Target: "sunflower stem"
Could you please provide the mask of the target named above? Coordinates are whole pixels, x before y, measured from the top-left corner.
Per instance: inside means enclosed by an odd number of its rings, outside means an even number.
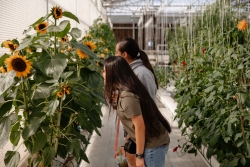
[[[54,32],[54,57],[56,54],[56,42],[57,44],[56,36],[56,32]],[[56,25],[57,21],[56,23],[57,20],[55,18],[55,27]]]
[[[57,118],[56,131],[56,137],[55,148],[56,153],[57,152],[59,141],[59,137],[60,125],[61,119],[62,107],[63,97],[61,97],[60,103],[59,110],[57,114]]]
[[[80,68],[78,64],[77,67],[77,78],[80,78]]]
[[[23,76],[21,79],[23,82],[21,84],[21,89],[23,97],[24,101],[23,99],[24,103],[23,101],[24,106],[24,110],[23,114],[25,119],[26,119],[25,123],[27,126],[28,114],[28,109],[26,96],[25,89],[24,81],[23,80]]]

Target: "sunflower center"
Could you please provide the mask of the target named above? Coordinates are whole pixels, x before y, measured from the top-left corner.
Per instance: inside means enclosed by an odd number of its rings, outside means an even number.
[[[15,50],[15,48],[13,44],[9,44],[9,48],[12,50]]]
[[[21,72],[25,71],[25,70],[27,66],[25,62],[25,61],[20,58],[17,58],[13,60],[11,64],[12,64],[13,69],[16,71]]]
[[[59,16],[61,15],[61,10],[60,9],[56,9],[56,15]]]
[[[91,50],[91,46],[90,45],[86,45],[90,48]]]
[[[40,24],[39,26],[39,30],[41,30],[45,28],[47,26],[44,24]]]

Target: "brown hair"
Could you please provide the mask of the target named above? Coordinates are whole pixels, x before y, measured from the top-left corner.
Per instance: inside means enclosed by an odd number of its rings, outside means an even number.
[[[139,97],[140,105],[142,111],[142,115],[145,123],[146,128],[147,140],[154,137],[158,137],[165,132],[166,128],[169,133],[171,132],[171,128],[169,122],[163,117],[156,104],[144,86],[132,70],[126,60],[119,56],[112,56],[104,60],[104,65],[106,72],[106,77],[104,91],[104,95],[106,100],[112,105],[112,95],[113,85],[120,91],[118,92],[125,91],[131,92]],[[161,127],[161,123],[165,128],[165,129],[159,129]]]

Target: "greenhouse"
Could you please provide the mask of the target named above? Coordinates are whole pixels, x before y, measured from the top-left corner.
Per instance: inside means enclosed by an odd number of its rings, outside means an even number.
[[[250,33],[248,25],[250,18],[250,0],[34,0],[0,0],[0,142],[0,167],[152,167],[250,167],[250,87],[250,62]]]

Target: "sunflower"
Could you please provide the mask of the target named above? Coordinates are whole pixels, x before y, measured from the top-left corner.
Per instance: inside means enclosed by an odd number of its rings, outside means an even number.
[[[21,56],[17,54],[13,55],[15,56],[10,56],[10,57],[5,59],[5,63],[7,64],[7,70],[8,72],[14,70],[16,71],[16,76],[20,78],[20,77],[24,76],[22,77],[28,77],[26,76],[30,73],[32,66],[31,67],[32,62],[28,61],[26,58],[26,56]]]
[[[6,73],[6,71],[5,67],[1,66],[0,69],[1,74],[2,73]]]
[[[79,49],[77,49],[76,52],[80,59],[81,58],[83,59],[88,58],[88,55],[87,55]]]
[[[63,92],[59,91],[58,93],[57,91],[57,95],[60,99],[63,95]]]
[[[100,53],[100,57],[105,58],[105,54],[102,53],[101,55]]]
[[[70,46],[68,46],[68,52],[72,51],[72,47]]]
[[[18,46],[18,45],[13,43],[11,40],[6,40],[8,41],[4,41],[2,44],[5,48],[9,48],[12,53]]]
[[[40,33],[41,34],[45,34],[47,32],[47,28],[48,24],[47,22],[43,22],[41,23],[36,25],[36,31]]]
[[[86,41],[82,43],[87,46],[88,46],[93,52],[96,47],[96,44],[95,46],[94,42],[89,41]]]
[[[245,30],[246,29],[248,25],[246,24],[248,24],[246,20],[241,20],[238,24],[237,26],[239,30]]]
[[[27,51],[29,53],[31,53],[31,51],[32,53],[31,48],[27,48],[26,52]]]
[[[62,43],[67,42],[69,41],[68,36],[64,36],[66,37],[58,38],[60,42],[61,40]]]
[[[104,51],[106,54],[108,52],[108,48],[105,48]]]
[[[52,12],[53,16],[55,19],[62,18],[63,14],[62,9],[56,6],[52,8]]]

